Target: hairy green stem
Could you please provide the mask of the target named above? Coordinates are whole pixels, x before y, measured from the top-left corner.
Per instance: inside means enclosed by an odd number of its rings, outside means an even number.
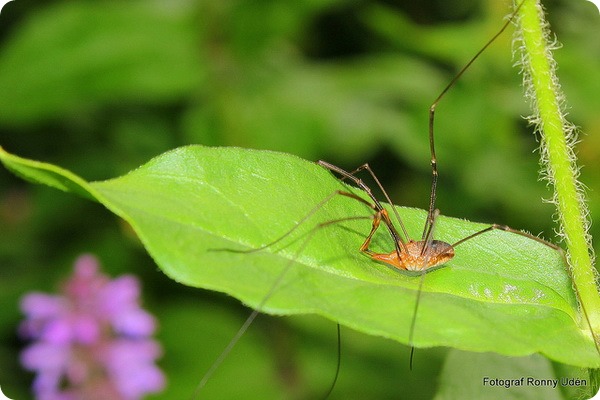
[[[582,185],[577,180],[579,172],[574,151],[576,139],[574,126],[566,120],[563,108],[564,99],[555,72],[555,62],[552,56],[552,50],[556,47],[555,43],[549,41],[548,25],[544,18],[544,12],[539,0],[526,0],[519,10],[519,36],[522,69],[526,94],[532,103],[534,114],[530,119],[541,136],[541,153],[544,177],[554,189],[553,201],[556,205],[560,228],[560,234],[567,245],[567,257],[571,274],[581,305],[583,316],[581,324],[586,331],[591,328],[597,338],[600,331],[600,297],[596,282],[596,271],[593,265],[593,251],[591,245],[591,238],[588,233],[589,221],[588,217],[589,213],[584,201]]]

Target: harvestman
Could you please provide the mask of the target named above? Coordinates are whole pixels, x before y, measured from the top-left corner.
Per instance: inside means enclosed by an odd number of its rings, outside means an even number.
[[[248,253],[259,251],[270,247],[287,237],[336,196],[341,195],[363,203],[374,211],[371,229],[359,250],[374,260],[402,270],[420,273],[421,277],[417,293],[409,334],[408,344],[412,344],[424,275],[433,268],[442,266],[454,257],[456,247],[487,232],[499,230],[516,234],[541,243],[559,252],[566,261],[563,250],[558,246],[531,234],[511,228],[505,225],[493,224],[451,244],[433,238],[436,219],[440,213],[435,207],[438,172],[434,140],[434,123],[436,107],[444,96],[472,64],[506,29],[514,19],[522,4],[528,0],[522,0],[501,28],[471,59],[456,75],[433,102],[429,110],[429,134],[430,160],[432,171],[432,182],[428,213],[420,240],[411,239],[403,222],[395,207],[390,207],[400,230],[397,229],[388,212],[372,192],[371,188],[355,175],[366,170],[383,194],[388,204],[392,205],[393,203],[377,177],[368,164],[364,164],[355,170],[350,172],[324,161],[316,162],[321,166],[341,176],[342,180],[350,180],[370,197],[371,203],[356,194],[341,190],[336,191],[321,201],[294,226],[286,233],[269,244],[250,250],[219,249],[233,252]],[[203,377],[196,389],[194,397],[198,394],[218,367],[224,360],[254,320],[268,300],[275,292],[292,263],[291,261],[281,272],[265,296]],[[385,226],[394,244],[394,249],[388,253],[378,253],[368,249],[372,239],[382,222]],[[311,232],[329,225],[351,220],[367,219],[363,216],[337,219],[321,223],[314,227]],[[329,396],[336,382],[339,370],[339,324],[338,326],[338,364],[334,380],[325,398]],[[297,254],[301,253],[312,237],[310,234],[300,247]],[[410,368],[412,369],[414,347],[411,347]],[[585,319],[589,321],[584,309]],[[596,343],[599,354],[600,349]]]

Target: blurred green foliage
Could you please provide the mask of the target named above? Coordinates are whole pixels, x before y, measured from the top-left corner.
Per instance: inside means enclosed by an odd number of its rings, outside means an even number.
[[[173,147],[193,143],[283,150],[308,159],[325,159],[348,169],[369,161],[397,204],[426,208],[430,183],[427,125],[428,106],[459,68],[498,30],[509,7],[504,1],[451,0],[440,2],[322,0],[249,2],[241,0],[49,1],[16,0],[3,7],[0,20],[0,144],[14,154],[59,164],[90,180],[116,177]],[[160,274],[126,225],[95,204],[45,188],[31,186],[4,172],[0,174],[0,384],[8,397],[26,399],[30,377],[18,368],[17,353],[21,345],[14,332],[19,319],[18,298],[29,290],[52,290],[65,275],[79,252],[95,252],[112,275],[133,271],[144,280],[147,306],[160,318],[165,355],[162,362],[171,384],[161,398],[185,398],[247,314],[231,299],[182,287]],[[541,202],[552,195],[537,178],[536,142],[521,116],[529,113],[511,57],[511,37],[508,31],[478,60],[440,104],[436,116],[436,141],[440,173],[438,204],[443,214],[484,222],[498,222],[553,238],[553,206]],[[273,321],[265,316],[254,328],[217,376],[209,398],[217,398],[229,378],[258,398],[274,398],[281,391],[288,397],[313,397],[325,390],[335,365],[335,326],[309,317]],[[585,134],[577,148],[592,215],[599,214],[600,110],[600,17],[592,4],[583,0],[548,0],[549,21],[563,47],[556,52],[561,82],[568,100],[570,118]],[[435,376],[441,368],[443,350],[417,351],[422,366],[409,375],[406,349],[384,340],[344,331],[342,375],[332,398],[397,398],[399,392],[409,391],[413,398],[431,398],[435,392]]]

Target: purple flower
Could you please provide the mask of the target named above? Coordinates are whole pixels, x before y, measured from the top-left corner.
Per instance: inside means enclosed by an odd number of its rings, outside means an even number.
[[[21,308],[27,318],[20,326],[19,331],[23,338],[35,340],[21,353],[21,363],[27,369],[37,373],[32,387],[37,399],[44,400],[110,399],[119,400],[138,400],[146,394],[161,391],[165,384],[165,378],[154,362],[161,354],[161,347],[151,337],[155,330],[156,323],[152,315],[142,309],[139,304],[140,288],[138,280],[132,276],[123,276],[112,280],[99,272],[98,262],[93,256],[83,255],[76,261],[74,274],[64,285],[60,295],[30,293],[22,298]]]

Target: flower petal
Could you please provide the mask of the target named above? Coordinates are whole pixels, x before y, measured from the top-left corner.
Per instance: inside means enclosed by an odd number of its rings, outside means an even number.
[[[70,343],[72,339],[72,329],[71,325],[67,319],[63,318],[57,318],[59,319],[48,320],[41,334],[40,338],[45,341],[49,343],[60,345],[66,345]]]
[[[154,332],[156,325],[155,319],[147,312],[138,308],[130,310],[118,314],[113,318],[112,323],[113,327],[117,333],[129,336],[136,337],[149,336]]]
[[[52,318],[62,314],[66,312],[68,307],[63,297],[34,292],[27,295],[22,298],[20,305],[22,312],[29,318],[35,319]]]
[[[21,364],[28,370],[55,370],[63,371],[68,361],[71,353],[69,347],[42,342],[38,342],[26,348],[21,354]]]
[[[138,306],[138,299],[140,292],[139,281],[134,276],[125,275],[107,283],[100,294],[98,299],[100,310],[109,317],[116,314],[124,309]]]

